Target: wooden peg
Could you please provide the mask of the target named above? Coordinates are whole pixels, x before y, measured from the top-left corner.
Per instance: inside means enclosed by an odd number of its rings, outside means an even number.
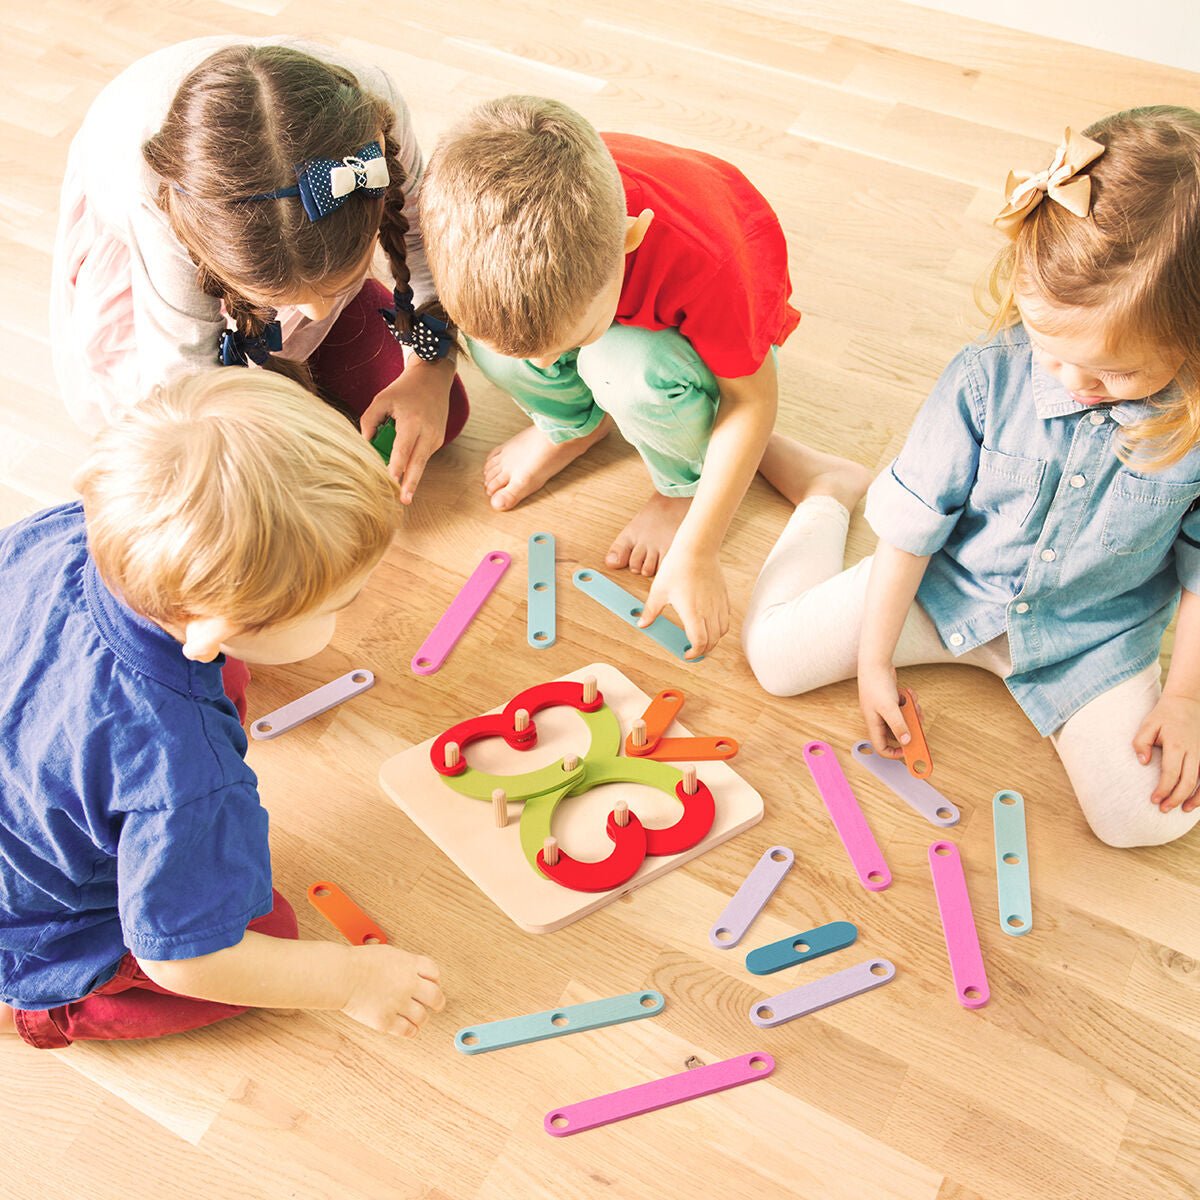
[[[514,715],[514,727],[516,732],[522,732],[528,729],[531,714],[525,709],[518,709]]]
[[[589,705],[595,702],[597,695],[597,681],[595,676],[589,675],[583,679],[583,703]]]
[[[557,865],[559,860],[559,853],[557,840],[552,836],[546,838],[543,845],[543,857],[546,865],[552,867]]]
[[[580,761],[578,755],[571,753],[564,756],[562,767],[565,772],[573,772],[578,766]]]
[[[686,795],[696,795],[698,788],[698,775],[696,765],[690,764],[683,768],[683,790]]]
[[[623,801],[618,801],[615,805],[613,811],[614,822],[619,827],[624,827],[628,825],[629,817],[629,810],[627,802]]]
[[[631,728],[631,737],[632,745],[639,748],[646,745],[647,731],[647,726],[645,721],[639,718],[634,721]]]
[[[502,788],[495,788],[492,793],[493,807],[496,827],[505,828],[508,822],[507,799],[506,791]]]
[[[453,768],[458,766],[460,759],[460,748],[458,743],[454,742],[447,742],[445,746],[445,765],[448,769]]]

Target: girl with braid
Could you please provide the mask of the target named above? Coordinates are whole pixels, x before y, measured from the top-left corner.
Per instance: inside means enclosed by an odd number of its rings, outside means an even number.
[[[405,103],[384,71],[350,61],[328,48],[276,38],[248,41],[214,37],[179,43],[136,62],[107,86],[92,105],[69,151],[53,270],[51,328],[56,372],[68,412],[86,429],[99,429],[158,384],[216,365],[255,365],[291,376],[359,422],[366,439],[390,419],[396,428],[388,466],[409,504],[430,455],[462,429],[469,407],[455,370],[455,332],[437,303],[423,248],[416,201],[424,165]],[[371,278],[377,247],[386,260],[395,290]]]

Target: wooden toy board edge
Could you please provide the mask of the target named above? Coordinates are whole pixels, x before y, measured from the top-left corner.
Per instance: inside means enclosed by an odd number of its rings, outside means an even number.
[[[756,825],[764,816],[763,798],[724,761],[696,764],[718,801],[718,816],[710,833],[694,847],[675,856],[647,858],[635,876],[621,887],[602,893],[577,893],[534,875],[516,843],[512,848],[511,879],[494,879],[490,861],[495,859],[495,834],[511,833],[514,844],[519,817],[514,813],[507,830],[495,830],[490,805],[460,796],[447,787],[429,763],[429,748],[440,731],[382,763],[378,780],[385,793],[499,909],[524,931],[535,934],[552,932],[584,917]],[[604,663],[594,663],[557,678],[581,682],[586,675],[595,675],[601,693],[620,697],[610,705],[617,714],[623,739],[634,720],[643,714],[651,698],[616,668]],[[691,736],[686,728],[677,721],[667,731],[670,736]],[[511,697],[506,695],[491,712],[499,711]],[[460,858],[452,851],[452,846],[467,849]],[[476,864],[472,854],[481,852],[484,862]]]

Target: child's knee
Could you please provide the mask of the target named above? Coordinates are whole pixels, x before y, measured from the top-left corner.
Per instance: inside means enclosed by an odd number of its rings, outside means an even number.
[[[748,664],[761,687],[772,696],[785,697],[795,695],[806,689],[795,687],[794,671],[779,653],[778,634],[772,627],[769,610],[749,617],[743,625],[742,641]]]
[[[686,338],[673,329],[651,331],[637,327],[614,324],[600,339],[579,349],[576,365],[580,375],[596,395],[598,403],[619,420],[623,408],[641,411],[649,404],[660,404],[671,408],[677,419],[684,416],[689,404],[703,410],[702,416],[711,427],[718,395],[716,379]]]
[[[1146,797],[1140,802],[1127,800],[1118,806],[1101,802],[1088,803],[1089,798],[1081,794],[1079,801],[1092,832],[1102,843],[1115,848],[1133,848],[1163,845],[1176,840],[1188,833],[1200,820],[1200,809],[1188,814],[1180,808],[1164,813]]]

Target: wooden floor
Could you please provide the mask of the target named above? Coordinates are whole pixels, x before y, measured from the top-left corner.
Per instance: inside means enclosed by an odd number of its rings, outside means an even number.
[[[431,467],[400,542],[318,660],[258,672],[250,696],[253,717],[356,665],[372,668],[380,683],[364,697],[250,753],[270,811],[277,883],[297,904],[304,936],[335,936],[302,899],[308,882],[331,876],[352,892],[398,942],[426,950],[441,962],[450,1005],[415,1043],[390,1041],[335,1015],[267,1012],[158,1044],[82,1045],[54,1054],[0,1046],[0,1194],[7,1200],[126,1197],[335,1198],[801,1197],[805,1200],[1164,1200],[1200,1196],[1200,841],[1143,851],[1111,851],[1089,835],[1057,761],[994,678],[963,667],[906,671],[922,695],[942,789],[964,812],[952,836],[964,856],[992,988],[991,1004],[973,1013],[954,1002],[925,854],[935,831],[848,764],[861,727],[851,684],[795,700],[771,700],[756,687],[732,634],[704,664],[687,668],[597,609],[566,582],[578,564],[599,565],[612,534],[640,504],[646,481],[635,455],[612,438],[512,515],[494,516],[477,484],[485,450],[523,424],[515,409],[468,371],[475,413],[463,437]],[[1200,103],[1200,77],[954,18],[887,0],[474,1],[423,6],[278,0],[3,1],[0,112],[0,520],[67,498],[84,443],[67,421],[50,375],[46,311],[57,189],[69,139],[101,84],[135,58],[175,40],[218,31],[319,33],[393,71],[427,148],[450,119],[480,99],[512,90],[557,94],[599,124],[699,147],[736,161],[774,202],[786,228],[802,326],[782,353],[782,429],[878,468],[896,451],[922,397],[953,350],[979,330],[969,291],[997,243],[987,224],[1009,166],[1041,167],[1063,128],[1139,102]],[[513,927],[381,793],[375,778],[384,759],[525,687],[597,660],[615,663],[646,691],[685,686],[691,728],[740,739],[737,768],[767,799],[763,824],[663,880],[559,933],[535,938]],[[899,968],[890,986],[770,1032],[749,1025],[749,1005],[795,981],[748,976],[741,953],[711,950],[705,933],[751,865],[774,842],[794,847],[797,863],[742,949],[840,918],[860,926],[859,956],[887,955]],[[756,1049],[778,1058],[770,1081],[569,1139],[547,1138],[541,1118],[551,1107]],[[661,989],[668,1005],[655,1019],[472,1059],[453,1050],[460,1026],[642,988]],[[800,743],[816,736],[839,746],[896,880],[886,893],[859,887],[803,768]],[[1023,939],[1004,936],[996,922],[990,799],[1003,786],[1026,795],[1037,928]],[[445,669],[416,678],[407,661],[472,565],[493,547],[513,552],[515,565]],[[560,555],[558,643],[538,654],[524,642],[524,546],[534,529],[555,532]],[[788,508],[758,482],[733,523],[724,558],[737,614]],[[804,970],[813,979],[856,960],[844,954]],[[851,552],[865,553],[871,534],[856,517]]]

